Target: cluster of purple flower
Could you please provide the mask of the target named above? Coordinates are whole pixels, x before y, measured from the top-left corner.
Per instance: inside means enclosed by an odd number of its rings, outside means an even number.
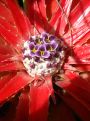
[[[30,41],[26,41],[24,44],[23,57],[24,58],[23,62],[28,72],[31,76],[40,75],[45,75],[53,73],[57,70],[59,70],[63,62],[65,53],[64,50],[63,41],[57,38],[53,35],[46,33],[42,33],[41,35],[31,36]]]

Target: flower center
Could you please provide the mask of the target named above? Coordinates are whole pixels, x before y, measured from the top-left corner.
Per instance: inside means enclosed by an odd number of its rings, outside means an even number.
[[[63,63],[65,55],[63,43],[64,42],[60,39],[59,39],[53,35],[45,33],[40,34],[42,35],[31,36],[30,40],[25,42],[24,44],[23,55],[23,63],[26,69],[30,76],[31,75],[32,77],[39,76],[45,76],[51,74],[53,74],[59,71]]]

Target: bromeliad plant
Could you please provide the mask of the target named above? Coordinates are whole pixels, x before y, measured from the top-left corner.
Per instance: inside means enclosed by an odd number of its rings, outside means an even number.
[[[57,96],[65,102],[62,105],[61,110],[65,112],[63,118],[74,121],[76,120],[72,118],[72,114],[70,112],[70,108],[84,121],[90,121],[89,111],[90,113],[90,84],[89,80],[90,80],[89,74],[90,68],[90,46],[89,42],[90,26],[90,0],[84,0],[75,2],[74,0],[50,0],[52,1],[44,0],[25,0],[25,9],[27,16],[25,14],[20,8],[15,0],[0,0],[0,41],[1,39],[0,46],[0,84],[0,104],[3,105],[7,100],[11,100],[13,96],[15,96],[19,91],[19,99],[18,104],[16,110],[16,116],[14,120],[19,121],[46,121],[48,116],[48,112],[50,101],[49,102],[50,96],[56,104],[55,95],[59,95]],[[70,107],[67,110],[67,105],[65,108],[66,103]]]

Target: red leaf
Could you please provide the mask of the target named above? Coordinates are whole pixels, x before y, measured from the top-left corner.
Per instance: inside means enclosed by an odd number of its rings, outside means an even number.
[[[15,2],[11,0],[6,0],[8,1],[0,1],[0,12],[1,10],[0,15],[0,33],[1,37],[3,37],[6,41],[12,45],[13,45],[13,47],[17,49],[17,48],[20,49],[21,47],[21,45],[24,41],[29,39],[30,35],[30,24],[28,19],[27,18],[24,14],[16,4]]]
[[[50,27],[47,20],[46,15],[46,9],[45,0],[39,0],[41,1],[37,0],[26,0],[26,9],[27,7],[26,12],[27,14],[33,27],[32,32],[33,30],[32,34],[33,32],[33,36],[35,34],[41,33],[45,31],[48,31],[49,26]]]
[[[30,98],[28,93],[26,92],[24,92],[24,94],[23,92],[19,98],[19,102],[17,108],[15,121],[29,121],[29,105],[30,101],[29,103],[30,99],[28,98]]]
[[[77,5],[72,11],[70,15],[70,21],[71,23],[74,27],[78,27],[81,26],[83,23],[88,25],[87,23],[90,22],[89,16],[90,16],[90,0],[87,0],[87,1],[86,0],[79,1],[79,3]],[[78,13],[78,14],[77,14]],[[89,24],[90,25],[90,24]]]
[[[13,33],[13,31],[11,31],[7,30],[5,24],[4,26],[0,25],[0,34],[6,41],[14,46],[15,45],[17,45],[19,39],[19,42],[23,40],[22,39],[20,35],[18,34]]]
[[[70,32],[66,33],[63,37],[68,46],[70,46],[72,40],[72,44],[76,46],[80,44],[77,44],[82,42],[83,45],[87,40],[89,37],[90,30],[88,29],[87,25],[84,24],[83,26],[79,28],[80,27],[78,27],[74,29],[73,29],[72,33]],[[84,37],[87,35],[87,38]]]
[[[24,88],[24,86],[28,85],[32,80],[32,78],[29,78],[31,77],[26,74],[21,72],[22,73],[17,73],[17,75],[7,82],[7,83],[0,91],[0,103],[4,101],[9,98],[9,97],[13,95],[23,88]],[[22,76],[23,74],[23,78]]]
[[[78,100],[77,100],[73,97],[67,93],[66,93],[63,95],[59,94],[59,95],[62,99],[74,112],[84,121],[89,121],[90,119],[90,111],[87,109],[89,108],[87,108]]]
[[[69,57],[68,59],[68,63],[66,64],[73,64],[77,65],[82,64],[90,64],[90,60],[86,59],[88,60],[82,60],[78,59],[75,55],[74,57]]]
[[[61,15],[61,20],[60,21],[61,21],[61,24],[60,24],[60,32],[59,33],[62,35],[63,34],[65,33],[65,28],[67,24],[67,22],[69,25],[70,23],[68,23],[69,22],[68,16],[69,18],[70,10],[71,10],[71,5],[72,5],[72,2],[73,0],[62,0],[62,3],[63,3],[63,1],[65,2],[64,6],[62,7],[63,10]],[[62,6],[62,5],[61,5]],[[69,26],[70,26],[70,25]]]
[[[7,49],[7,47],[5,51],[7,50],[7,52],[0,52],[5,54],[0,54],[0,62],[1,64],[6,63],[10,64],[8,63],[11,62],[12,62],[12,61],[16,63],[16,62],[19,63],[16,61],[20,61],[18,62],[22,61],[22,57],[18,55],[17,54],[12,52],[10,53]],[[3,50],[5,49],[1,49],[1,51]]]
[[[84,79],[74,73],[69,72],[66,74],[69,79],[70,79],[72,83],[85,90],[90,93],[90,84],[88,80],[85,80],[88,78]]]
[[[23,11],[20,10],[19,6],[15,4],[15,2],[11,0],[7,0],[7,2],[8,6],[11,11],[13,17],[17,26],[17,27],[20,31],[22,35],[25,40],[28,40],[30,36],[30,29],[28,25],[31,25],[27,22],[29,22],[27,18],[23,12]]]
[[[12,56],[13,55],[14,56],[16,52],[17,51],[14,51],[12,47],[8,45],[5,41],[3,43],[2,40],[0,37],[1,42],[0,40],[0,55],[3,55],[2,56],[0,56],[2,61],[2,58],[5,58],[6,55],[6,58],[8,56]],[[5,57],[1,57],[3,56],[4,56]]]
[[[90,37],[89,34],[90,36],[90,30],[89,32],[87,31],[84,36],[80,39],[77,40],[74,45],[76,46],[80,46],[84,44],[85,43],[87,43]]]
[[[49,89],[52,89],[48,87],[49,82],[52,83],[50,81],[52,80],[49,79],[44,81],[46,82],[44,83],[38,87],[33,85],[31,86],[30,91],[30,100],[31,98],[30,107],[30,117],[31,121],[37,121],[35,120],[40,121],[47,121],[48,112],[49,100],[49,96],[50,96],[52,91]]]
[[[81,63],[77,64],[69,65],[66,63],[64,66],[65,71],[66,70],[73,71],[85,72],[90,71],[90,64],[79,64]]]
[[[6,28],[7,31],[10,31],[14,33],[15,35],[15,33],[18,34],[17,29],[15,25],[10,23],[11,22],[6,19],[8,18],[5,18],[1,17],[0,20],[0,26],[4,26],[2,27]]]
[[[8,71],[21,70],[25,69],[22,63],[18,62],[9,62],[7,63],[1,63],[0,66],[0,72]]]
[[[75,65],[75,67],[78,71],[83,72],[90,71],[90,64],[78,64],[80,65]]]
[[[61,100],[61,98],[58,99],[60,100],[59,104],[52,106],[51,104],[52,107],[50,111],[49,117],[49,121],[61,121],[59,120],[64,121],[76,121],[75,117],[72,111],[69,106],[66,105],[68,104],[64,103],[65,102]]]
[[[85,44],[81,46],[76,46],[73,51],[72,53],[73,53],[72,57],[68,57],[68,64],[78,64],[76,65],[83,64],[90,64],[90,44]]]
[[[10,11],[7,5],[7,2],[4,0],[3,1],[1,0],[0,3],[0,19],[7,20],[5,21],[12,25],[12,27],[15,26],[14,20]],[[13,29],[15,29],[14,27]]]
[[[81,60],[85,60],[90,59],[90,44],[84,44],[86,45],[76,47],[74,50],[74,53],[77,58]]]
[[[83,79],[74,73],[68,72],[67,71],[66,76],[68,77],[68,81],[66,78],[66,80],[61,82],[57,82],[57,85],[61,87],[65,90],[65,93],[61,94],[58,95],[70,106],[68,107],[71,107],[76,113],[77,114],[85,121],[87,120],[88,121],[90,120],[89,111],[90,113],[90,102],[89,104],[90,100],[90,96],[89,98],[90,94],[90,84],[87,80]]]
[[[37,0],[38,6],[41,14],[44,19],[46,19],[47,18],[46,13],[46,7],[45,0]]]
[[[52,17],[50,21],[50,25],[54,27],[52,28],[57,31],[56,33],[57,35],[61,35],[65,33],[64,32],[66,25],[67,24],[69,20],[68,21],[68,17],[70,13],[70,9],[72,4],[72,0],[67,1],[69,0],[63,0],[59,2],[58,3],[58,9],[54,15]],[[57,30],[58,28],[58,32]],[[58,19],[59,18],[61,19]]]
[[[60,105],[59,109],[60,107],[59,118],[58,116],[59,120],[66,121],[75,121],[75,117],[73,115],[73,113],[72,113],[70,108],[63,102],[62,101]]]
[[[16,44],[17,46],[17,43],[21,41],[21,37],[20,33],[19,33],[15,23],[15,19],[14,21],[12,14],[10,10],[7,6],[6,1],[5,3],[1,1],[0,2],[0,12],[1,10],[0,15],[0,33],[1,37],[2,37],[15,47]]]
[[[3,88],[6,84],[7,86],[7,84],[11,79],[11,77],[12,79],[14,75],[15,77],[15,75],[11,73],[12,74],[10,74],[3,76],[2,77],[0,80],[0,91],[2,87]]]
[[[90,91],[89,93],[87,89],[86,91],[86,86],[84,89],[83,86],[85,85],[75,85],[75,83],[71,82],[73,83],[66,83],[68,82],[63,83],[65,82],[60,82],[58,85],[64,89],[73,97],[77,100],[81,102],[81,104],[83,104],[86,108],[87,106],[88,111],[90,108],[90,103],[89,105],[90,99]]]
[[[46,1],[46,9],[47,15],[49,19],[50,20],[52,16],[53,16],[57,9],[58,5],[56,1],[57,0],[49,0],[51,1],[47,0]]]

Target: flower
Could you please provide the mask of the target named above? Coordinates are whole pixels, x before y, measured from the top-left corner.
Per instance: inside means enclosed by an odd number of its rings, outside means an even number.
[[[50,95],[56,104],[54,92],[59,99],[61,99],[60,114],[64,120],[75,120],[70,110],[71,109],[84,121],[90,121],[89,111],[90,113],[90,103],[89,105],[90,97],[90,88],[89,90],[90,85],[89,81],[90,77],[88,76],[90,69],[90,46],[89,42],[90,26],[90,0],[84,1],[86,0],[78,1],[74,4],[74,0],[63,0],[59,1],[55,0],[50,1],[51,3],[47,0],[46,1],[42,0],[26,0],[26,4],[27,10],[26,8],[27,17],[25,14],[19,7],[18,4],[11,0],[0,0],[0,40],[1,38],[0,47],[0,70],[1,74],[0,85],[0,104],[2,104],[9,100],[18,93],[19,97],[19,100],[17,105],[15,121],[46,121],[48,115],[49,101]],[[65,112],[64,117],[62,112]]]

